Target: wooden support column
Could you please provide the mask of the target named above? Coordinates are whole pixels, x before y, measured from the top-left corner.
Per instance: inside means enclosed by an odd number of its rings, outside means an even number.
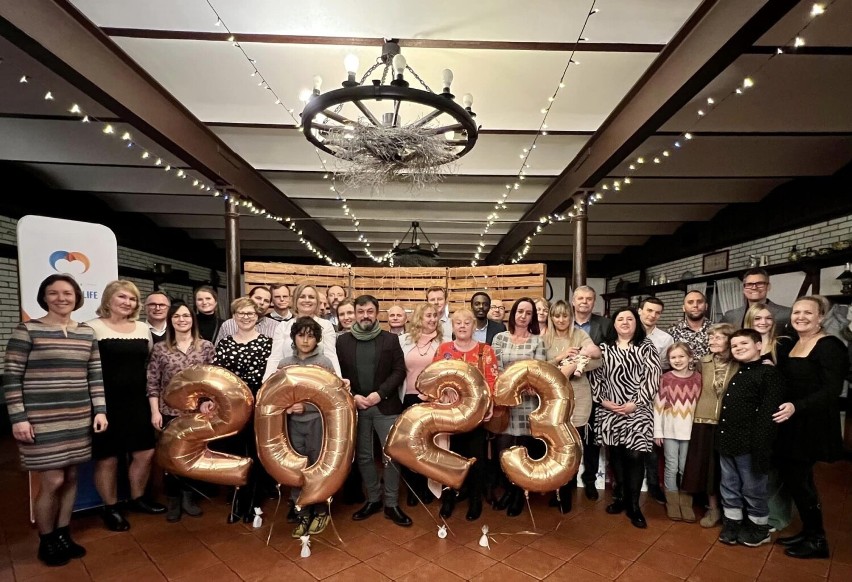
[[[573,219],[573,251],[572,274],[572,290],[582,285],[586,285],[587,271],[587,223],[588,219],[587,210],[587,192],[582,192],[574,195],[571,199],[574,201],[575,215]]]
[[[241,279],[239,233],[239,199],[231,193],[225,198],[225,236],[226,268],[229,304],[239,297],[243,295]]]

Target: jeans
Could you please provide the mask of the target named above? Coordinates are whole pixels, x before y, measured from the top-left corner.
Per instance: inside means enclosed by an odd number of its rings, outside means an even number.
[[[685,467],[688,448],[689,448],[689,440],[663,439],[663,448],[665,461],[664,478],[664,483],[666,491],[678,491],[677,478],[678,472],[682,475]]]
[[[383,415],[376,405],[364,410],[358,410],[357,438],[356,453],[359,468],[367,493],[367,501],[372,502],[379,502],[382,498],[382,492],[381,485],[373,454],[373,436],[378,435],[383,449],[385,445],[388,434],[398,415]],[[398,507],[398,500],[400,469],[399,465],[385,457],[383,477],[384,481],[384,503],[386,507]]]
[[[752,455],[748,454],[732,456],[722,454],[720,458],[721,470],[721,499],[725,517],[736,520],[742,520],[744,509],[752,522],[759,525],[764,525],[768,523],[769,510],[768,501],[768,475],[759,473],[753,468]]]
[[[308,467],[315,464],[322,450],[323,438],[323,420],[318,416],[312,420],[304,421],[295,420],[288,416],[287,425],[288,436],[295,451],[307,457],[308,461]],[[301,487],[292,487],[290,493],[290,499],[295,504],[301,492]],[[298,514],[302,516],[310,514],[313,509],[309,506],[300,508]],[[320,508],[323,504],[315,504]]]

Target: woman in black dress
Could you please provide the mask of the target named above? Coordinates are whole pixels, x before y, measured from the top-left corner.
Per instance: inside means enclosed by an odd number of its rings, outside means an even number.
[[[257,320],[264,315],[252,298],[241,297],[231,303],[231,312],[237,326],[237,332],[233,335],[224,338],[216,345],[214,363],[234,373],[243,380],[255,397],[262,384],[263,377],[272,349],[272,339],[259,333],[256,328]],[[243,428],[239,433],[222,442],[222,448],[230,453],[253,458],[252,470],[247,484],[239,490],[231,512],[227,519],[228,523],[236,523],[241,517],[246,524],[252,520],[259,477],[263,476],[263,469],[257,455],[253,418]]]
[[[803,523],[803,530],[794,536],[778,538],[777,543],[787,547],[785,555],[798,558],[828,558],[830,554],[823,526],[822,512],[813,476],[814,463],[820,461],[832,462],[842,457],[842,442],[838,401],[849,366],[846,348],[838,338],[827,335],[821,327],[829,308],[828,301],[822,296],[808,296],[797,299],[792,308],[791,325],[800,337],[790,352],[779,354],[778,366],[788,381],[788,401],[781,405],[773,417],[780,425],[775,451],[776,462],[784,485],[790,491]]]
[[[131,281],[119,280],[108,283],[102,295],[101,305],[96,312],[100,317],[87,323],[93,329],[98,342],[103,371],[103,383],[110,423],[106,431],[95,435],[93,441],[93,457],[96,461],[94,479],[96,488],[104,504],[103,519],[107,528],[113,531],[126,531],[131,526],[118,508],[117,477],[119,458],[130,458],[128,473],[131,499],[127,507],[133,511],[152,514],[165,512],[165,507],[145,497],[154,454],[155,434],[149,419],[149,409],[146,394],[146,368],[152,341],[148,326],[137,319],[141,308],[140,293]]]
[[[201,338],[208,341],[213,342],[217,335],[221,326],[221,321],[219,317],[217,309],[218,305],[218,297],[216,291],[212,286],[204,285],[197,288],[194,293],[195,307],[196,316],[198,324],[198,331]]]

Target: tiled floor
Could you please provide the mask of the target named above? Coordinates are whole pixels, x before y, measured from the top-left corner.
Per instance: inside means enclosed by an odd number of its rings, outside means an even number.
[[[330,528],[312,543],[312,557],[301,559],[299,542],[290,538],[291,525],[286,524],[283,510],[279,512],[268,546],[269,526],[255,531],[247,526],[225,524],[227,508],[222,499],[204,503],[205,516],[168,525],[162,517],[131,515],[132,529],[126,533],[106,532],[97,516],[76,517],[72,525],[76,539],[87,547],[88,555],[61,568],[46,568],[36,560],[37,534],[27,523],[26,480],[16,467],[13,450],[5,440],[0,446],[0,582],[12,580],[73,582],[79,580],[145,582],[159,580],[218,582],[273,580],[291,582],[318,580],[347,580],[365,582],[393,579],[436,582],[462,579],[504,582],[527,580],[565,580],[576,582],[603,580],[648,581],[684,580],[734,582],[752,580],[808,582],[812,580],[852,581],[852,464],[845,462],[819,468],[818,482],[823,498],[832,553],[832,560],[803,561],[786,558],[777,546],[754,548],[724,546],[716,541],[718,529],[706,530],[695,524],[677,524],[665,519],[663,507],[649,500],[643,504],[650,528],[638,531],[624,516],[606,515],[604,499],[592,504],[580,494],[571,513],[562,517],[540,497],[533,498],[534,527],[529,513],[513,519],[486,507],[479,522],[465,522],[466,503],[461,503],[449,523],[453,533],[439,540],[434,520],[421,507],[409,511],[415,522],[412,528],[400,528],[378,515],[357,524],[349,519],[354,506],[333,506],[333,519],[343,544]],[[489,525],[492,539],[489,549],[478,546],[482,525]],[[436,516],[438,507],[433,503],[428,509]],[[267,502],[269,512],[274,511],[274,502]]]

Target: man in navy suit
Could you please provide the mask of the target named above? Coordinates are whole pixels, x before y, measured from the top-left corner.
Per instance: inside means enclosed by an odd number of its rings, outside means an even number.
[[[473,334],[473,338],[477,341],[491,345],[494,337],[498,333],[506,331],[505,325],[501,322],[492,321],[487,318],[488,313],[491,307],[491,299],[489,295],[483,291],[475,292],[470,301],[471,310],[474,314],[476,320]],[[452,338],[444,338],[447,341]]]
[[[373,435],[378,435],[382,448],[386,442],[388,434],[402,408],[399,389],[406,375],[404,356],[397,336],[381,329],[378,322],[379,304],[375,296],[361,295],[355,301],[355,321],[349,333],[339,335],[336,346],[342,377],[350,381],[350,388],[355,401],[358,417],[356,452],[357,461],[367,493],[367,503],[352,516],[354,520],[363,520],[384,509],[385,517],[402,526],[410,526],[413,522],[398,505],[399,482],[400,470],[397,464],[387,459],[383,477],[384,482],[383,501],[381,484],[373,455]]]

